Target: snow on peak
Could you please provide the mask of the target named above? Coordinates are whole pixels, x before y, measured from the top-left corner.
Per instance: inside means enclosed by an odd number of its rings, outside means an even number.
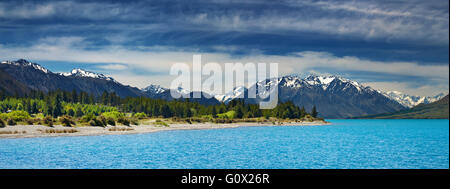
[[[345,84],[343,90],[347,90],[348,89],[353,88],[361,92],[364,90],[374,91],[369,87],[367,87],[360,84],[358,82],[346,79],[339,76],[335,76],[331,75],[327,76],[321,76],[313,74],[303,78],[297,75],[291,75],[280,77],[278,79],[276,85],[293,88],[299,88],[304,86],[309,87],[318,87],[322,88],[325,92],[335,81]],[[258,82],[258,86],[264,86],[273,85],[273,81],[271,81],[266,84],[263,82]]]
[[[18,66],[28,66],[32,67],[37,70],[41,71],[45,73],[49,73],[50,71],[47,69],[38,64],[30,62],[24,59],[20,59],[16,61],[2,61],[1,64],[8,64]]]
[[[231,91],[223,95],[214,95],[214,98],[221,102],[227,103],[232,100],[236,98],[244,98],[245,93],[246,89],[244,86],[240,86],[236,87]]]
[[[115,81],[112,77],[108,77],[102,74],[100,74],[88,71],[78,68],[74,69],[71,72],[67,73],[60,73],[58,74],[64,76],[68,77],[70,76],[79,77],[86,77],[102,79],[113,81]]]
[[[306,78],[305,79],[306,83],[308,83],[310,85],[320,85],[325,91],[328,88],[329,84],[337,78],[336,76],[323,76],[311,75]]]
[[[405,94],[401,93],[403,92],[395,91],[389,91],[387,92],[379,91],[380,93],[389,98],[395,101],[396,101],[402,105],[410,108],[418,105],[422,103],[426,104],[434,102],[440,99],[445,96],[444,93],[441,93],[435,96],[428,96],[424,97]]]
[[[238,86],[233,89],[233,91],[231,91],[223,95],[214,95],[215,100],[216,99],[220,102],[227,103],[236,98],[244,98],[245,92],[248,89],[243,86]]]
[[[142,91],[149,92],[156,94],[159,94],[164,92],[169,89],[159,86],[161,85],[156,85],[152,84],[142,89]]]
[[[190,91],[185,89],[180,86],[179,86],[175,89],[171,89],[169,90],[174,90],[182,95],[189,94],[190,94]]]

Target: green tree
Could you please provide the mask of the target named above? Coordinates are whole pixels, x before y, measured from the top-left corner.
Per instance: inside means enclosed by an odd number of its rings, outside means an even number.
[[[71,101],[74,103],[78,102],[78,98],[77,91],[74,89],[73,88],[71,95]]]
[[[242,108],[240,105],[238,105],[235,111],[236,113],[235,114],[236,118],[242,118],[243,117],[243,113]]]
[[[69,116],[73,117],[75,115],[75,111],[71,108],[70,108],[67,113]]]
[[[315,118],[317,117],[318,113],[315,105],[314,105],[311,112],[311,116]]]
[[[75,113],[75,117],[82,117],[84,114],[80,106],[79,105],[76,109]]]
[[[20,103],[18,103],[16,109],[17,110],[24,110],[24,108],[22,104]]]
[[[57,93],[54,98],[53,103],[53,109],[52,116],[54,117],[58,117],[58,116],[62,115],[62,107],[61,102],[62,98],[60,94],[58,93]]]
[[[212,108],[211,113],[213,118],[217,118],[217,112],[215,107],[213,105]]]
[[[167,118],[172,116],[172,113],[170,108],[167,104],[163,104],[165,105],[161,106],[161,111],[160,109],[161,115],[165,118]]]

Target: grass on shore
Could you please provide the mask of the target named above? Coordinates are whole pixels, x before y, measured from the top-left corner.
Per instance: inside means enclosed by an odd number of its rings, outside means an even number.
[[[45,129],[43,130],[39,129],[36,131],[39,131],[43,133],[75,133],[79,131],[75,129]]]
[[[19,131],[15,130],[17,131],[0,131],[0,134],[25,134],[28,132],[24,131]]]
[[[130,131],[135,129],[131,128],[125,127],[126,128],[120,127],[112,127],[107,129],[109,130],[107,131]]]

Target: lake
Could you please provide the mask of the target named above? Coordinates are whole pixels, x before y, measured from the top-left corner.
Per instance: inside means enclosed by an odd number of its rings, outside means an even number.
[[[405,169],[449,169],[449,120],[327,120],[334,124],[325,126],[279,126],[245,127],[224,129],[167,131],[143,134],[95,136],[4,139],[0,139],[0,168],[101,168],[216,168],[233,169],[237,168],[262,169],[319,169],[323,168],[332,169],[386,169],[396,168]]]

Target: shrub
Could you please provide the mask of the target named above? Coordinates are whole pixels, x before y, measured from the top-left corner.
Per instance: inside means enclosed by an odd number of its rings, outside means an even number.
[[[210,119],[206,118],[202,118],[194,117],[190,119],[192,121],[190,122],[195,122],[199,123],[206,122]]]
[[[170,126],[166,123],[160,120],[156,120],[154,123],[154,125],[159,126],[164,126],[168,127]]]
[[[82,115],[81,122],[88,122],[94,119],[95,119],[95,115],[91,113],[89,113],[87,114],[83,116]]]
[[[98,126],[95,121],[96,120],[91,120],[87,123],[91,126]]]
[[[95,118],[89,121],[89,125],[92,126],[99,126],[103,127],[106,126],[106,119],[105,122],[103,121],[104,117],[98,117],[96,118]]]
[[[8,114],[6,113],[0,113],[0,119],[5,120],[9,119],[8,118]]]
[[[110,117],[105,119],[107,120],[106,121],[108,125],[115,126],[116,124],[114,119]]]
[[[124,114],[120,112],[116,111],[112,111],[110,112],[106,112],[102,113],[102,117],[103,116],[106,118],[111,118],[115,120],[117,120],[122,117],[124,117]]]
[[[131,120],[131,124],[135,125],[139,125],[140,124],[138,119],[131,119],[130,122]]]
[[[97,119],[98,120],[102,123],[103,126],[107,126],[107,121],[105,117],[103,116],[98,116]]]
[[[219,118],[226,119],[232,119],[236,117],[236,113],[233,109],[232,111],[224,112],[226,113],[217,114],[218,119]]]
[[[15,123],[14,119],[8,119],[7,122],[7,124],[11,126],[16,125],[16,121]]]
[[[139,113],[136,113],[132,116],[138,119],[143,119],[147,117],[148,116],[144,113],[143,112]]]
[[[15,121],[22,121],[26,120],[30,118],[30,114],[29,116],[28,112],[20,110],[15,110],[17,111],[14,111],[7,113],[7,115],[9,119],[13,119]]]
[[[130,122],[127,118],[123,117],[119,117],[118,119],[118,123],[120,123],[124,125],[129,126],[130,124]]]
[[[28,125],[33,125],[35,122],[35,120],[33,119],[27,119],[26,122]]]
[[[43,121],[45,122],[43,123],[51,127],[53,126],[53,118],[50,116],[46,116]]]
[[[310,115],[309,114],[307,115],[303,118],[307,121],[311,122],[315,119]]]
[[[63,116],[59,118],[59,121],[63,124],[61,125],[66,126],[70,127],[71,125],[75,125],[75,122],[73,120],[71,116]]]
[[[3,119],[0,119],[0,128],[2,128],[6,126],[5,121],[4,123]]]

